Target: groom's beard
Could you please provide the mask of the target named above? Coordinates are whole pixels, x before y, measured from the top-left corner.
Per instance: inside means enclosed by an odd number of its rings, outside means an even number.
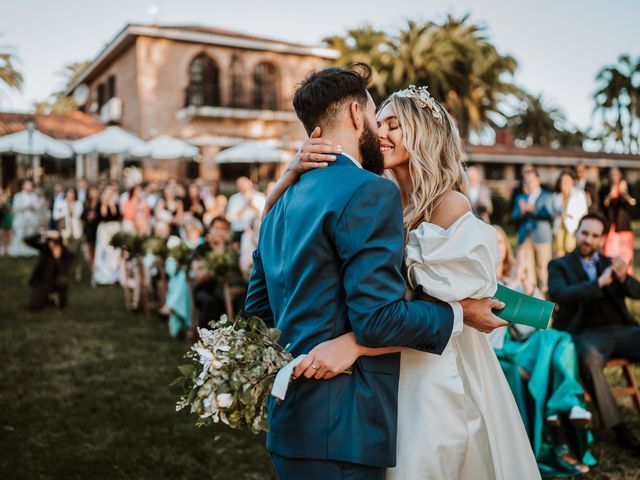
[[[376,133],[370,126],[368,122],[365,122],[364,130],[359,139],[359,150],[362,161],[362,167],[367,170],[378,175],[382,174],[384,170],[384,158],[380,149],[380,144]]]

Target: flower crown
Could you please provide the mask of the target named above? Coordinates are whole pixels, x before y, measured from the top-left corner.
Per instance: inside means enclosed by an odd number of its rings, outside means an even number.
[[[428,107],[432,112],[434,118],[441,120],[442,116],[438,106],[428,91],[428,87],[424,86],[418,87],[411,85],[407,88],[396,93],[397,96],[404,98],[411,98],[417,101],[420,107],[424,108]]]

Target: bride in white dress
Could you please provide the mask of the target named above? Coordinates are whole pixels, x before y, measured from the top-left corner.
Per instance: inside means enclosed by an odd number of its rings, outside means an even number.
[[[396,480],[488,480],[539,479],[540,475],[525,429],[510,389],[486,335],[466,325],[461,332],[454,334],[441,356],[414,350],[394,348],[371,349],[358,346],[352,333],[321,344],[309,353],[316,365],[333,365],[332,371],[341,371],[361,355],[372,356],[401,351],[398,409],[397,465],[386,472],[386,478]],[[387,171],[401,190],[404,209],[404,222],[407,233],[406,261],[408,282],[412,288],[434,298],[448,302],[493,296],[497,288],[496,265],[498,258],[498,239],[494,229],[473,216],[467,199],[460,138],[453,121],[444,108],[430,97],[425,88],[411,88],[395,93],[381,105],[378,115],[379,137]]]

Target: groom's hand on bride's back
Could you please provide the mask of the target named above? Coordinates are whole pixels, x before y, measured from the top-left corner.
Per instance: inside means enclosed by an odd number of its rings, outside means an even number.
[[[471,298],[460,301],[463,311],[464,323],[469,326],[483,333],[489,333],[498,328],[504,326],[508,326],[509,322],[501,319],[494,314],[492,310],[502,310],[505,305],[504,303],[492,298],[474,299],[469,299]]]

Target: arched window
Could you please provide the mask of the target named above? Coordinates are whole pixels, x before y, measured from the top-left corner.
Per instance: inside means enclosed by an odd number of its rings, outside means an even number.
[[[273,110],[278,110],[279,73],[273,64],[264,62],[257,65],[254,71],[254,107],[258,109]]]
[[[189,68],[189,83],[186,94],[186,106],[220,106],[219,68],[214,61],[204,53],[195,57]]]
[[[232,59],[230,69],[231,83],[230,102],[230,106],[236,108],[241,108],[246,107],[246,103],[244,81],[244,69],[239,58],[234,56]]]

